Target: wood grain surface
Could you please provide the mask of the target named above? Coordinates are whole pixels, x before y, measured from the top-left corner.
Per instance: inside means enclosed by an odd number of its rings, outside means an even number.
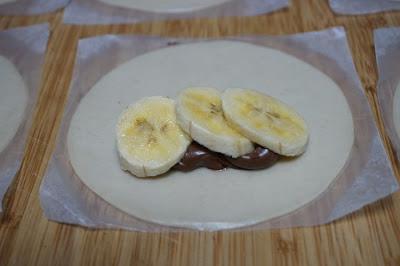
[[[383,26],[400,26],[400,12],[389,12],[363,16],[337,16],[332,13],[326,0],[293,0],[290,8],[259,17],[241,18],[203,19],[148,23],[132,25],[78,26],[62,25],[62,11],[42,16],[24,17],[0,17],[0,30],[44,22],[50,22],[52,30],[47,55],[40,96],[22,167],[6,198],[6,211],[0,222],[0,265],[189,265],[400,265],[400,192],[395,194],[345,218],[330,224],[319,227],[278,230],[264,230],[239,233],[226,232],[210,233],[196,232],[174,233],[139,233],[114,230],[92,230],[50,222],[43,216],[37,192],[53,148],[71,77],[78,38],[109,33],[118,34],[145,34],[186,37],[215,37],[245,34],[286,34],[324,29],[333,26],[345,26],[356,66],[380,127],[381,135],[386,136],[377,110],[376,85],[377,75],[372,30]],[[386,147],[399,177],[399,164],[394,162],[393,150],[385,136]]]

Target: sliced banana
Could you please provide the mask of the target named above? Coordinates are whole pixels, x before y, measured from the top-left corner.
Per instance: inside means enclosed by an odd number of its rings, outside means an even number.
[[[235,158],[251,152],[254,148],[252,142],[230,127],[224,117],[222,110],[221,99],[221,95],[218,90],[211,88],[189,88],[182,91],[178,97],[176,107],[177,119],[178,123],[186,133],[190,135],[194,140],[213,151],[222,153]]]
[[[140,100],[126,109],[121,115],[118,122],[116,130],[117,136],[117,145],[122,169],[126,170],[138,177],[145,177],[156,176],[165,173],[173,166],[178,163],[185,153],[187,148],[191,141],[189,137],[184,133],[176,122],[175,105],[173,100],[163,97],[148,97]]]
[[[225,116],[229,124],[250,140],[279,154],[287,156],[296,156],[301,154],[305,151],[308,141],[309,135],[307,126],[303,118],[287,105],[272,97],[253,90],[245,89],[227,89],[222,96],[222,105]]]

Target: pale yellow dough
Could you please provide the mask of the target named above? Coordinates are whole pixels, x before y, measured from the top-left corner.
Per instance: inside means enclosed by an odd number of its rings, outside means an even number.
[[[0,56],[0,78],[1,82],[0,87],[0,153],[6,148],[15,135],[22,121],[28,98],[26,86],[20,74],[12,63],[4,57]]]
[[[152,12],[178,12],[193,11],[210,7],[215,6],[231,0],[99,0],[102,2],[112,5],[122,7],[135,9]]]
[[[352,148],[354,136],[353,120],[348,104],[340,88],[327,76],[313,67],[293,57],[275,50],[240,42],[224,41],[181,45],[159,50],[139,56],[115,69],[100,80],[82,100],[72,120],[68,134],[68,151],[73,168],[84,183],[106,201],[129,214],[142,219],[166,225],[197,227],[210,230],[216,223],[228,224],[233,227],[252,224],[290,212],[311,201],[327,188],[344,166]],[[175,97],[182,89],[195,86],[213,87],[223,89],[233,87],[257,89],[279,99],[293,107],[306,121],[310,131],[310,142],[306,152],[296,160],[281,162],[269,169],[258,171],[243,171],[237,170],[215,171],[200,169],[189,173],[171,172],[162,178],[151,180],[138,179],[120,169],[115,142],[115,128],[119,115],[126,106],[144,97],[156,95]]]

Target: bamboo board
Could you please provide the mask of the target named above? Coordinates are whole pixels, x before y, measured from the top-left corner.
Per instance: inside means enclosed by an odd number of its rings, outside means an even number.
[[[387,138],[377,111],[376,84],[377,74],[372,31],[375,27],[400,26],[400,12],[389,12],[363,16],[337,16],[332,13],[326,0],[293,0],[290,8],[267,15],[248,18],[203,19],[148,23],[133,25],[74,26],[62,25],[62,11],[42,16],[24,17],[0,17],[0,30],[44,22],[50,22],[52,31],[48,48],[41,92],[22,167],[6,199],[6,212],[0,223],[0,265],[190,265],[400,265],[400,192],[332,224],[310,228],[259,231],[238,233],[227,232],[211,233],[190,232],[186,233],[138,233],[122,231],[97,231],[49,222],[42,213],[38,196],[40,183],[53,148],[69,86],[74,61],[76,45],[79,38],[105,34],[146,34],[181,37],[218,37],[231,35],[286,34],[323,29],[334,26],[344,26],[347,32],[356,67],[373,108],[398,178],[400,165],[394,162],[393,151]]]

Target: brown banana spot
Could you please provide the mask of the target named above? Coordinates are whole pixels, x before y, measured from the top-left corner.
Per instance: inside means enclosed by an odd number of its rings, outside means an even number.
[[[152,144],[157,142],[157,138],[153,135],[150,135],[148,139],[147,144]]]
[[[154,131],[154,129],[153,125],[152,125],[144,118],[137,118],[135,121],[135,126],[139,128],[139,130],[144,131]]]
[[[166,133],[169,127],[169,125],[170,124],[166,123],[162,125],[161,129],[160,129],[162,133]]]
[[[217,114],[222,112],[220,111],[222,111],[220,107],[212,103],[210,103],[211,114]]]
[[[277,119],[280,119],[281,118],[280,114],[273,112],[267,112],[269,111],[265,112],[265,115],[271,122]]]

